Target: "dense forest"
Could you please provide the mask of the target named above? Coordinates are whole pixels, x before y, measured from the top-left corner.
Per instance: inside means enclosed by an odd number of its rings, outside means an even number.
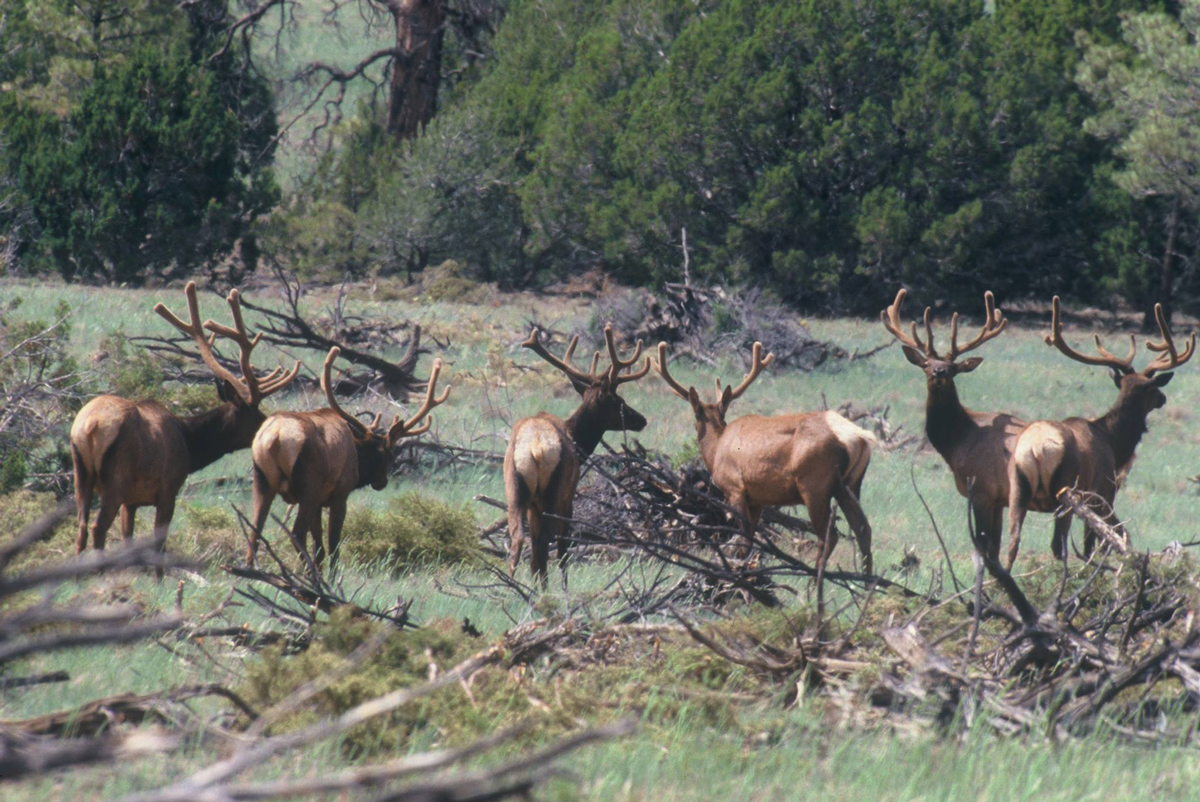
[[[693,279],[754,285],[808,311],[874,311],[902,283],[933,299],[976,301],[985,286],[1007,301],[1058,292],[1081,301],[1146,309],[1157,300],[1200,311],[1193,222],[1200,199],[1200,114],[1193,98],[1200,75],[1200,2],[1147,3],[1124,0],[359,0],[330,6],[298,0],[10,0],[0,18],[0,269],[11,274],[56,274],[77,281],[137,282],[271,260],[306,276],[411,275],[453,259],[463,277],[523,289],[598,268],[625,283],[650,285],[678,279],[686,247]]]

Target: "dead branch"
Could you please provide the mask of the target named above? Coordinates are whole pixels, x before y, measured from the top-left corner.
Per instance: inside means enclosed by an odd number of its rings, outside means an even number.
[[[1129,535],[1123,526],[1114,527],[1102,517],[1102,513],[1111,511],[1107,504],[1094,493],[1078,491],[1074,488],[1063,488],[1058,495],[1058,500],[1062,506],[1081,518],[1089,529],[1100,535],[1102,539],[1121,555],[1128,555],[1130,548]]]
[[[409,394],[424,392],[425,382],[416,378],[415,371],[420,356],[430,352],[420,346],[421,327],[413,324],[406,351],[397,362],[390,362],[366,350],[354,347],[348,338],[335,332],[330,337],[323,333],[301,313],[299,304],[306,290],[299,280],[290,276],[277,264],[273,268],[284,292],[285,311],[281,311],[243,299],[242,305],[260,314],[265,319],[259,330],[266,342],[285,348],[304,349],[327,353],[332,346],[341,349],[341,359],[368,369],[369,375],[344,377],[338,383],[357,389],[375,386],[400,399],[405,399]],[[332,318],[341,319],[343,315],[339,308]]]
[[[222,686],[209,684],[179,688],[150,694],[121,694],[94,700],[77,707],[29,719],[0,721],[0,730],[21,733],[28,736],[70,736],[75,737],[94,736],[121,724],[138,725],[159,715],[164,705],[204,696],[217,695],[229,700],[251,717],[258,717],[253,708],[234,692]]]

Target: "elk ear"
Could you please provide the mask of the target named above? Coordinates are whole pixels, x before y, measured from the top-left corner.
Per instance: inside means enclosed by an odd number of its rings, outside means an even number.
[[[698,393],[694,387],[688,387],[688,399],[694,411],[699,414],[703,407],[703,404]]]
[[[1122,374],[1114,368],[1110,368],[1109,373],[1116,387],[1119,389],[1121,388],[1121,381],[1124,375]]]
[[[1161,388],[1170,382],[1173,377],[1173,372],[1166,372],[1158,375],[1151,380],[1151,385],[1155,387]]]
[[[244,405],[244,400],[241,395],[231,383],[226,379],[214,378],[219,399],[223,402],[231,402],[239,406]]]
[[[579,395],[583,396],[592,385],[574,377],[575,376],[570,376],[569,378],[574,389]]]
[[[720,397],[719,404],[722,413],[727,410],[733,399],[732,394],[732,385],[726,385]]]
[[[926,360],[923,354],[908,345],[902,345],[902,350],[905,356],[910,363],[922,369],[926,366]]]
[[[972,357],[955,363],[958,373],[963,373],[970,372],[977,368],[983,361],[983,357]]]

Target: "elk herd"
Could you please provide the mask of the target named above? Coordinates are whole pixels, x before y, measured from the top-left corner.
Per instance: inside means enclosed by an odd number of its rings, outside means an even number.
[[[412,416],[398,416],[384,429],[380,413],[369,424],[343,409],[335,396],[332,370],[340,350],[329,350],[319,382],[329,406],[309,412],[262,412],[262,401],[295,381],[301,366],[257,374],[250,359],[260,337],[247,332],[236,289],[227,298],[232,325],[200,320],[195,284],[185,288],[189,319],[186,323],[160,303],[154,311],[193,341],[216,381],[221,404],[196,416],[178,417],[156,402],[101,395],[81,408],[70,430],[78,522],[77,551],[104,548],[107,531],[119,513],[123,538],[131,538],[138,507],[155,507],[154,536],[162,548],[186,476],[237,450],[251,448],[253,513],[247,562],[252,565],[275,496],[297,506],[291,532],[303,551],[311,532],[316,566],[336,559],[350,492],[367,485],[379,491],[386,487],[393,448],[402,440],[430,430],[433,409],[449,400],[450,387],[436,394],[443,363],[435,359],[422,404]],[[642,431],[649,422],[617,393],[654,370],[671,391],[691,406],[701,459],[744,529],[732,557],[745,557],[765,507],[804,504],[819,542],[816,570],[819,606],[825,568],[839,536],[831,518],[835,500],[857,542],[866,574],[872,574],[871,527],[858,499],[877,437],[833,411],[727,418],[730,407],[774,360],[755,342],[748,372],[736,387],[717,381],[712,402],[671,376],[667,343],[645,358],[641,340],[623,357],[611,324],[604,328],[605,353],[595,352],[586,371],[573,362],[579,338],[573,337],[560,358],[551,353],[536,327],[522,344],[566,378],[580,398],[578,407],[566,420],[543,411],[514,424],[503,463],[510,543],[509,570],[515,573],[525,540],[529,539],[532,573],[545,584],[551,543],[555,544],[565,584],[570,522],[582,465],[607,432]],[[951,318],[948,350],[936,348],[930,307],[924,311],[921,329],[900,319],[906,289],[880,314],[884,328],[900,343],[905,358],[924,372],[926,381],[925,434],[949,467],[959,493],[968,498],[979,536],[992,560],[1000,557],[1004,508],[1009,508],[1007,567],[1017,559],[1025,513],[1057,511],[1060,491],[1074,487],[1096,501],[1096,512],[1112,526],[1121,528],[1112,506],[1152,411],[1166,404],[1162,389],[1195,352],[1195,333],[1179,351],[1160,307],[1155,310],[1161,339],[1145,343],[1154,356],[1140,372],[1132,366],[1138,350],[1134,336],[1124,359],[1107,351],[1096,336],[1096,356],[1077,352],[1063,338],[1060,298],[1053,298],[1051,328],[1044,341],[1075,362],[1109,368],[1118,393],[1110,409],[1100,417],[1026,421],[1009,413],[972,411],[961,403],[954,379],[981,366],[980,356],[960,358],[1002,334],[1008,325],[990,292],[985,293],[983,325],[974,339],[959,345],[957,312]],[[1065,561],[1072,516],[1061,510],[1054,523],[1052,553]],[[218,337],[238,346],[240,378],[224,367],[212,352]],[[95,493],[100,494],[100,509],[89,530],[90,507]],[[328,509],[328,550],[322,535],[321,509]],[[1092,550],[1096,536],[1089,525],[1085,534],[1085,554]]]

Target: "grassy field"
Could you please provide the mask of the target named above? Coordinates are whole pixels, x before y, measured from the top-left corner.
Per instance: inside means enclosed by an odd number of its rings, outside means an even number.
[[[1102,731],[1087,740],[1056,745],[1036,740],[1000,740],[978,725],[960,739],[896,730],[878,723],[846,721],[820,698],[784,710],[781,703],[749,705],[718,714],[697,701],[654,702],[671,696],[671,678],[695,676],[647,667],[620,675],[628,690],[601,718],[632,710],[643,722],[636,737],[584,751],[565,762],[575,777],[551,786],[546,795],[556,799],[788,799],[815,793],[837,800],[1077,799],[1190,798],[1200,774],[1193,752],[1184,748],[1139,749],[1114,743]],[[450,402],[436,413],[435,433],[445,442],[500,451],[512,421],[542,409],[565,415],[574,407],[576,395],[531,354],[517,347],[531,318],[559,330],[595,329],[589,301],[514,295],[481,304],[373,300],[355,298],[355,311],[422,323],[431,348],[447,362],[442,379],[454,387]],[[915,446],[874,455],[861,500],[875,531],[875,566],[884,575],[897,576],[904,553],[915,553],[922,563],[906,584],[924,589],[939,566],[940,547],[912,482],[920,487],[962,577],[970,572],[970,549],[965,530],[965,503],[938,454]],[[1187,365],[1166,390],[1169,405],[1155,414],[1117,506],[1139,549],[1160,550],[1170,542],[1194,540],[1199,446],[1190,400],[1200,388],[1194,365]],[[1099,414],[1116,396],[1106,372],[1068,361],[1041,341],[1042,329],[1015,327],[982,349],[982,368],[957,380],[961,397],[970,408],[1008,411],[1030,419]],[[63,668],[73,675],[69,684],[0,693],[0,719],[16,719],[58,710],[110,693],[151,691],[191,682],[241,683],[256,657],[232,652],[225,667],[183,660],[156,645],[143,645],[32,658],[13,670],[19,674]],[[863,361],[834,361],[813,373],[769,370],[733,408],[732,415],[808,411],[853,402],[864,407],[886,407],[890,425],[918,435],[923,427],[924,377],[894,347]],[[460,589],[480,579],[473,569],[433,566],[396,574],[350,560],[344,568],[348,583],[378,598],[413,598],[412,614],[421,622],[468,619],[489,638],[543,613],[515,599]],[[168,326],[150,311],[157,300],[181,308],[180,290],[123,290],[3,283],[0,298],[22,300],[15,317],[51,319],[60,300],[70,304],[72,344],[81,360],[94,360],[95,347],[107,334],[169,334]],[[152,786],[213,759],[211,747],[194,746],[165,761],[132,762],[103,771],[77,772],[16,789],[15,799],[94,798]],[[191,555],[203,549],[205,511],[249,504],[246,482],[250,464],[246,451],[226,458],[191,478],[169,544]],[[394,480],[385,492],[359,490],[350,506],[383,511],[398,495],[414,489],[459,505],[474,505],[479,523],[493,521],[497,511],[470,501],[477,494],[503,497],[499,470],[471,468]],[[689,410],[654,376],[625,389],[622,395],[651,422],[637,437],[646,447],[674,455],[685,453],[695,441]],[[808,320],[811,333],[851,351],[881,345],[888,337],[877,320]],[[174,605],[175,583],[140,576],[81,586],[80,593],[127,594],[154,611]],[[1026,578],[1049,571],[1050,517],[1031,513],[1024,532],[1021,570]],[[589,562],[572,569],[571,593],[601,610],[608,601],[599,594],[613,568]],[[201,574],[207,584],[187,587],[185,610],[200,615],[228,593],[229,578],[212,565]],[[352,759],[334,744],[271,766],[262,776],[293,771],[305,762],[327,769]],[[712,371],[681,363],[672,373],[702,389],[712,387]],[[299,391],[272,400],[276,408],[309,409],[323,400]],[[222,319],[228,315],[220,298],[202,296],[202,315]],[[45,556],[69,554],[73,545],[65,533],[47,546]],[[407,749],[422,749],[438,738],[433,729],[414,736]],[[288,358],[263,346],[255,359],[263,367]],[[850,566],[853,545],[844,538],[832,562]],[[481,711],[479,728],[498,726],[514,714],[508,709],[491,720]],[[1082,344],[1092,331],[1067,327],[1068,340]],[[320,314],[329,298],[320,294],[309,301],[312,314]],[[804,583],[788,616],[807,606]],[[721,371],[727,381],[741,374],[732,360]],[[742,608],[733,614],[753,620],[761,612]],[[721,683],[749,683],[735,671]],[[305,366],[318,370],[321,359],[313,354]],[[150,514],[143,512],[139,527],[149,531]]]

